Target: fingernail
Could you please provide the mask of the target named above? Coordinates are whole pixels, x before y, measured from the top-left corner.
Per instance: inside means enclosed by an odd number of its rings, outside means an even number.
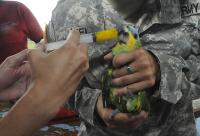
[[[112,85],[116,87],[120,87],[119,83],[119,79],[117,78],[113,79],[112,80]]]

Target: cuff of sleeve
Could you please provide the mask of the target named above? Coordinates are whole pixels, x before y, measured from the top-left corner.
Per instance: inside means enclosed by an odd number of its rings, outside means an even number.
[[[184,60],[181,58],[176,57],[163,54],[160,53],[156,51],[150,51],[154,54],[158,61],[160,65],[160,85],[157,91],[154,92],[153,97],[158,98],[160,98],[170,103],[176,104],[182,97],[181,87],[182,85],[183,75],[182,71],[184,67]]]
[[[81,91],[81,92],[76,101],[77,101],[76,105],[76,109],[77,109],[81,118],[82,119],[89,123],[90,124],[94,126],[95,118],[95,109],[97,100],[101,93],[101,91],[97,89],[85,88],[84,87]]]

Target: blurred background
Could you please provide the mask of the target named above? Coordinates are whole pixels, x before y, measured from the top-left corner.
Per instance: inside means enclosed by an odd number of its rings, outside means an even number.
[[[36,18],[40,24],[43,30],[44,30],[45,26],[46,23],[47,25],[50,19],[51,19],[52,11],[55,7],[57,3],[58,0],[15,0],[18,1],[24,4],[29,8]],[[33,48],[35,47],[35,43],[30,40],[28,42],[28,48]]]

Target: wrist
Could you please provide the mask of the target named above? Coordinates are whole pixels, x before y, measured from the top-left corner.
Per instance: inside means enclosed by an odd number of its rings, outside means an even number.
[[[98,98],[96,105],[95,112],[94,111],[95,117],[95,121],[97,124],[98,125],[102,126],[106,126],[106,125],[102,118],[103,114],[102,116],[103,113],[101,112],[103,108],[102,104],[103,105],[102,99],[102,95],[101,94]]]
[[[27,135],[31,135],[33,132],[41,127],[53,117],[57,112],[56,108],[54,106],[52,109],[52,104],[50,104],[51,106],[42,99],[38,94],[39,91],[42,96],[43,89],[46,89],[34,83],[29,87],[29,91],[16,103],[5,117],[1,120],[0,124],[0,128],[1,134],[8,136],[17,135],[15,136]],[[20,122],[20,125],[17,123]],[[16,119],[18,120],[16,123]]]
[[[102,95],[100,95],[97,100],[96,107],[96,111],[101,118],[103,113],[101,112],[103,108]]]
[[[60,92],[55,90],[59,90],[57,88],[43,82],[39,81],[36,81],[32,83],[30,87],[26,97],[30,101],[30,105],[37,108],[38,112],[39,111],[41,112],[39,113],[41,116],[43,115],[51,117],[55,116],[58,111],[60,108],[63,102],[62,100],[61,102],[63,96],[57,93]]]
[[[152,95],[156,92],[155,91],[159,90],[160,83],[161,73],[160,68],[160,64],[158,59],[152,52],[148,50],[148,51],[152,57],[155,68],[155,85],[150,89],[151,91],[150,90],[150,95]]]

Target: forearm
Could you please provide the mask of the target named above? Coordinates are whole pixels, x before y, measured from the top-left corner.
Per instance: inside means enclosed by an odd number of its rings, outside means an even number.
[[[49,102],[43,99],[42,98],[41,93],[45,88],[44,88],[40,85],[37,84],[32,86],[27,94],[22,97],[10,111],[0,122],[0,129],[1,135],[8,136],[29,136],[35,131],[41,127],[49,120],[55,115],[59,108],[60,102],[58,101],[53,102]]]

